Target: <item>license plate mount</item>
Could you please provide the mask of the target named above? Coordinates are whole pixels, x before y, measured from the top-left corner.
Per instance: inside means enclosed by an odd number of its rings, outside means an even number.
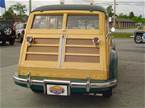
[[[65,84],[66,85],[62,84],[46,84],[46,87],[47,95],[53,95],[64,96],[68,96],[69,94],[69,86]]]

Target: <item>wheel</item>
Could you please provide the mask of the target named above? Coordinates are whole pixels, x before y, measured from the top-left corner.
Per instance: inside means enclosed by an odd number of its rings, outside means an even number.
[[[23,42],[23,38],[21,37],[20,39],[20,43],[22,43]]]
[[[5,45],[6,43],[7,42],[3,40],[2,43],[2,45]]]
[[[112,89],[107,91],[106,90],[103,94],[103,98],[104,97],[110,98],[112,95]]]
[[[15,36],[17,37],[15,38],[20,39],[20,33]]]
[[[143,42],[145,42],[145,34],[144,32],[142,39],[143,37]]]
[[[9,36],[11,35],[13,31],[10,27],[8,27],[4,28],[4,32],[3,30],[4,34],[4,35]]]
[[[14,45],[15,41],[15,39],[11,39],[9,42],[10,45]]]
[[[142,36],[140,35],[136,35],[135,38],[135,42],[138,44],[142,42],[143,40],[142,41]]]

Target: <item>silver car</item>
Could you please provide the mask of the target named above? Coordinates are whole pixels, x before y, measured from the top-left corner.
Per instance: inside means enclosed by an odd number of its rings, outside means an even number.
[[[26,23],[20,23],[16,25],[16,37],[21,43],[23,41],[24,31],[25,31]]]

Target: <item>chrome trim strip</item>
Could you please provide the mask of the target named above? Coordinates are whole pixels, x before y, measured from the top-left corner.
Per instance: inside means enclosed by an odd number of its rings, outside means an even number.
[[[31,86],[31,79],[30,72],[28,72],[27,78],[28,76],[27,83],[28,81],[27,86],[29,89]]]
[[[86,91],[89,92],[91,87],[91,85],[90,78],[86,83]]]
[[[60,43],[59,47],[60,45],[59,50],[59,56],[60,54],[59,58],[60,57],[59,59],[60,61],[59,60],[60,64],[59,62],[60,66],[60,68],[63,62],[63,53],[62,55],[64,48],[64,35],[62,35],[60,39]]]
[[[24,84],[28,84],[29,86],[28,82],[29,83],[32,85],[41,85],[45,88],[43,89],[46,89],[45,84],[49,83],[62,84],[66,84],[71,88],[75,88],[73,87],[78,88],[86,88],[86,91],[89,92],[90,88],[103,88],[112,87],[116,85],[117,85],[117,80],[109,81],[110,82],[106,82],[100,83],[102,82],[98,83],[91,83],[90,81],[83,83],[74,82],[61,80],[45,80],[47,79],[43,80],[33,80],[29,81],[29,79],[26,79],[20,78],[16,76],[12,77],[14,78],[14,81],[20,83]]]
[[[51,83],[62,84],[70,84],[70,81],[58,80],[45,80],[47,79],[43,80],[43,82],[47,83]]]
[[[47,94],[47,90],[46,85],[47,84],[43,83],[44,94]]]

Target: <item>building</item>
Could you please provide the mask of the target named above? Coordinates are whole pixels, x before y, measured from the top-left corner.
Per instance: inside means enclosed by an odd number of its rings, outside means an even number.
[[[134,21],[129,19],[117,18],[116,21],[116,28],[123,29],[132,28],[136,28],[136,22]]]

